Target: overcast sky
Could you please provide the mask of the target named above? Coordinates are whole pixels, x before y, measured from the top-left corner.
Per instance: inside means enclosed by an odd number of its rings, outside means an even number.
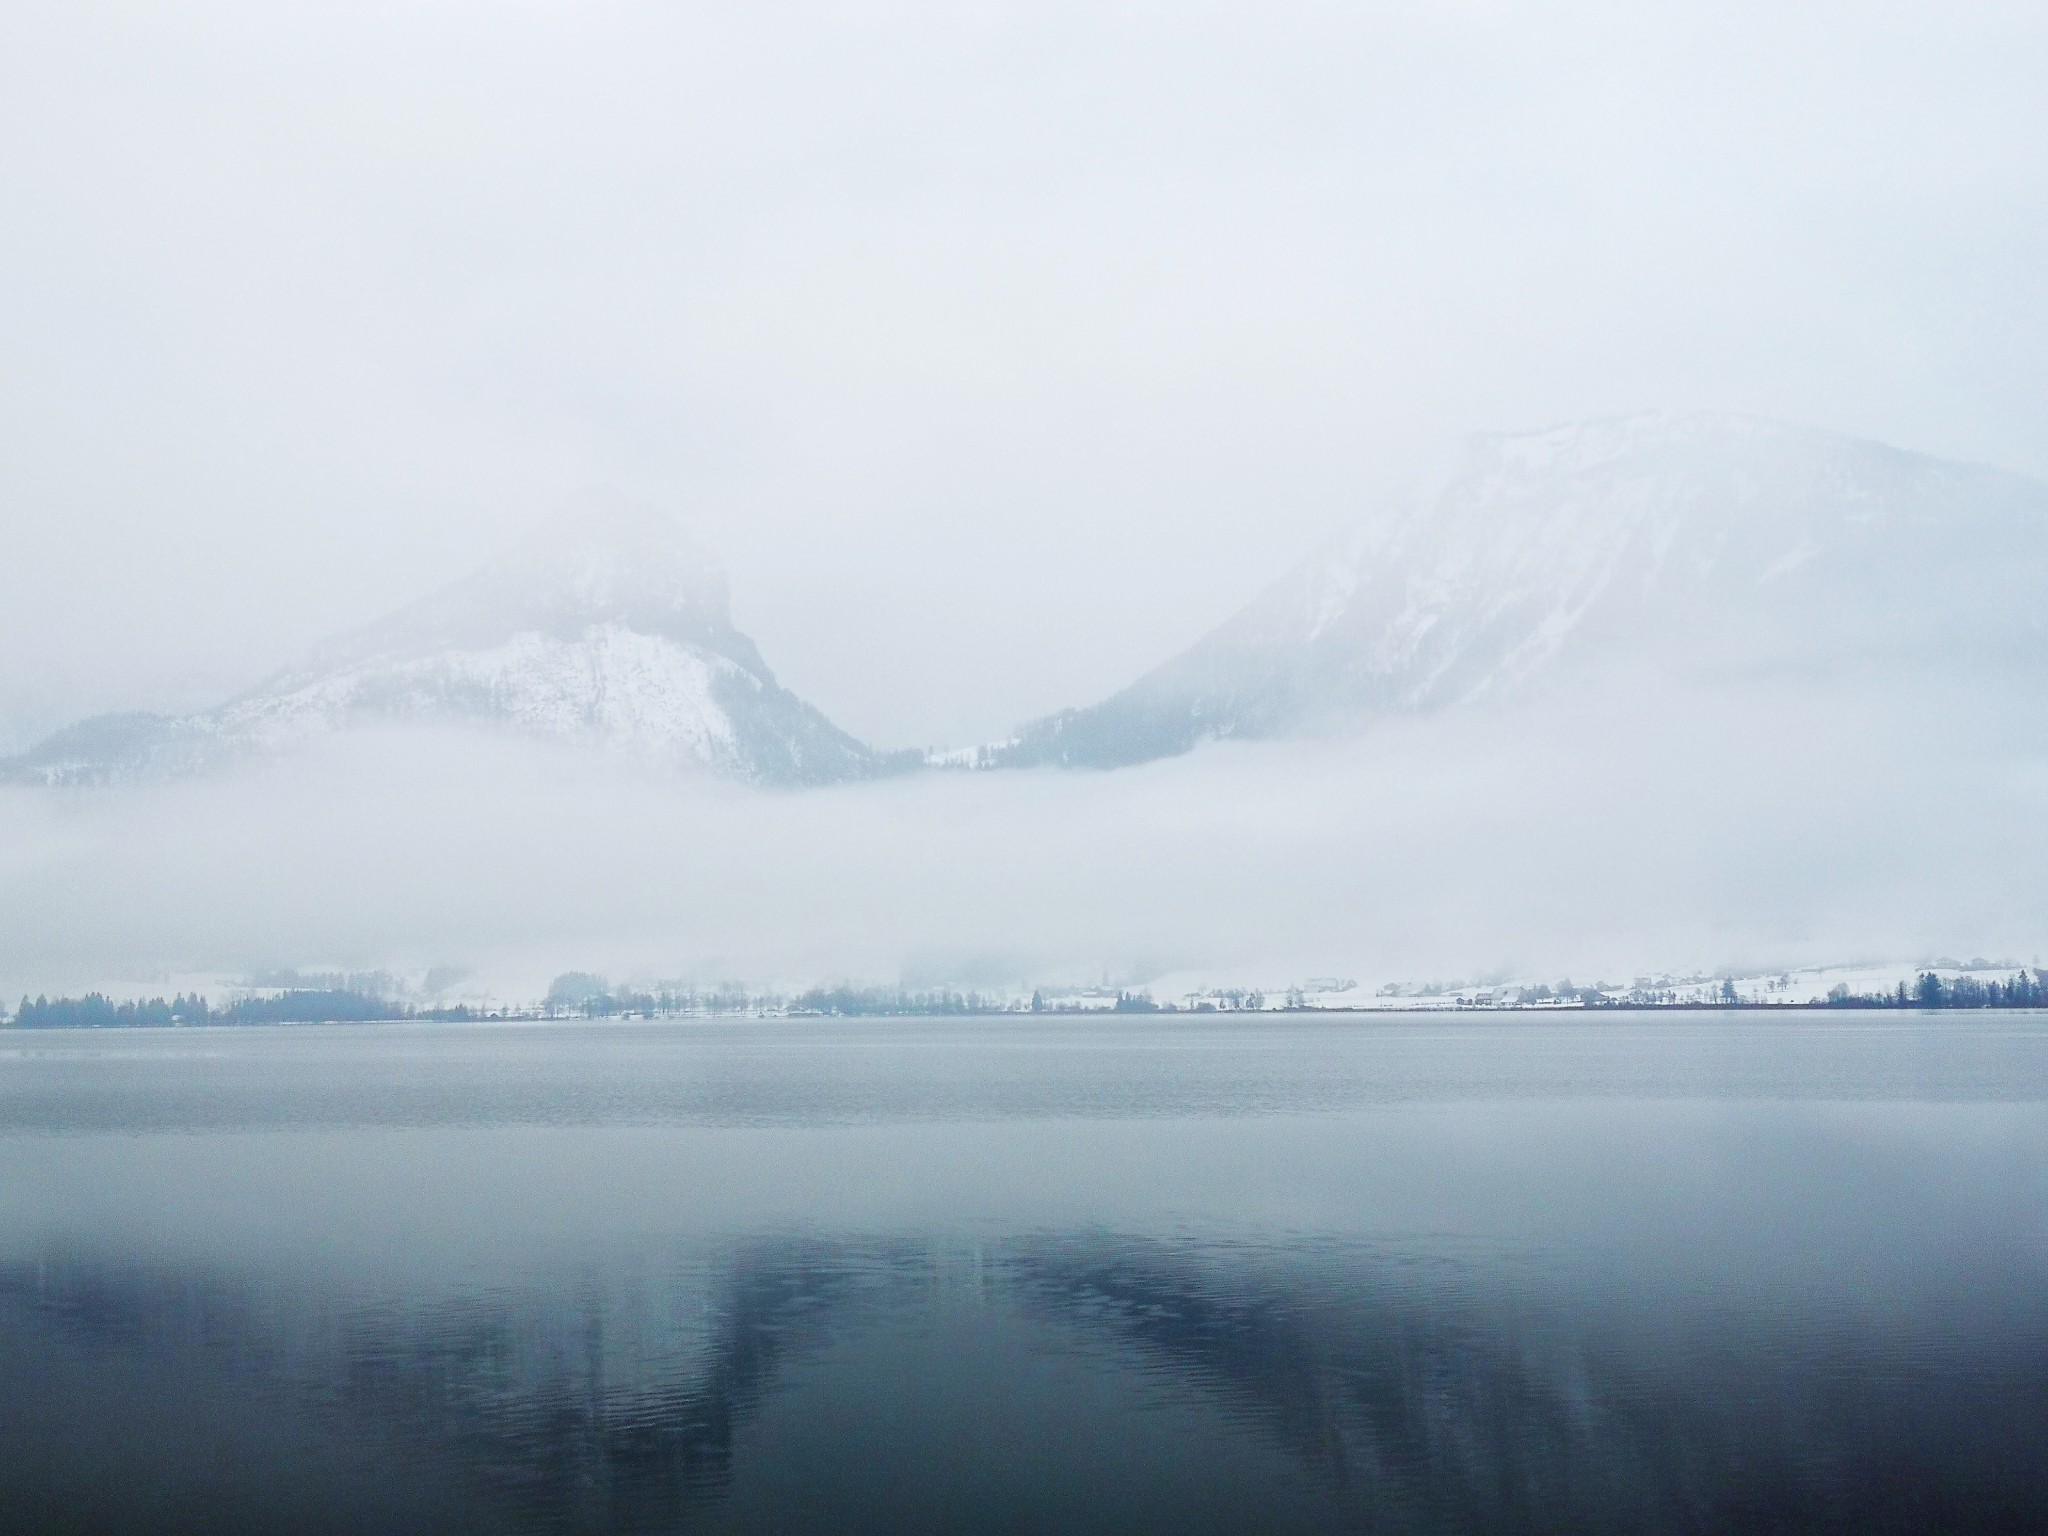
[[[1206,629],[1333,529],[1403,493],[1459,433],[1655,407],[1748,410],[2048,474],[2048,9],[2036,4],[1110,4],[647,4],[45,5],[16,1],[0,58],[0,745],[98,708],[199,706],[254,680],[315,639],[433,588],[589,485],[612,485],[670,510],[727,558],[738,616],[785,680],[853,730],[888,744],[970,740],[1113,688]]]

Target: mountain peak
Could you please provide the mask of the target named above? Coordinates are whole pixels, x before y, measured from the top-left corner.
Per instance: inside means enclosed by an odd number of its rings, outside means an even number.
[[[497,643],[515,634],[534,633],[572,641],[594,625],[610,625],[731,653],[752,671],[767,675],[757,652],[731,625],[727,580],[717,558],[666,515],[612,492],[593,492],[579,498],[473,573],[363,628],[338,635],[315,650],[304,670],[317,672],[379,656],[410,656]]]
[[[662,766],[698,767],[756,783],[823,783],[863,777],[904,766],[849,737],[811,706],[779,686],[751,640],[731,624],[724,574],[713,557],[665,516],[613,494],[587,495],[471,575],[370,625],[328,641],[301,664],[211,711],[174,719],[138,716],[83,723],[0,768],[0,776],[49,783],[102,781],[183,772],[367,724],[468,725],[584,746]]]
[[[666,515],[612,491],[593,491],[578,498],[479,573],[486,586],[518,590],[550,607],[598,618],[655,606],[685,610],[723,623],[728,610],[727,584],[719,560]]]
[[[1478,700],[1507,701],[1561,676],[1654,678],[1659,689],[1729,679],[1981,676],[1986,667],[2018,667],[2030,678],[2048,661],[2048,624],[2040,617],[2039,572],[2048,565],[2048,490],[2020,478],[1822,431],[1736,414],[1660,412],[1473,438],[1460,471],[1432,498],[1313,557],[1191,648],[1100,704],[1026,724],[1013,742],[984,754],[992,762],[1115,765],[1184,751],[1204,740],[1311,733]]]

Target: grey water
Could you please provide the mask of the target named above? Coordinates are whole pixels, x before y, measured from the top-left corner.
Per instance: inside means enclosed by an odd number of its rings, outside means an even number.
[[[2038,1015],[1307,1016],[355,1026],[0,1035],[0,1526],[10,1531],[1899,1531],[2048,1529],[2048,1027]]]

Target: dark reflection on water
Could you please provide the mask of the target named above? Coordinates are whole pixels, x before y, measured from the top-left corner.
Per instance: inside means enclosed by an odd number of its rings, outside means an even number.
[[[1176,1379],[1198,1385],[1269,1434],[1375,1529],[1727,1529],[1781,1521],[1806,1529],[1952,1528],[2007,1512],[2023,1525],[2048,1508],[2048,1474],[2041,1466],[2048,1346],[2038,1311],[2022,1330],[1912,1362],[1897,1358],[1903,1340],[1855,1328],[1804,1341],[1782,1320],[1640,1315],[1641,1299],[1585,1294],[1548,1306],[1388,1284],[1366,1273],[1307,1280],[1268,1272],[1212,1274],[1169,1249],[1102,1242],[1026,1260],[1029,1294],[1062,1317],[1086,1319],[1137,1345]],[[1797,1325],[1827,1332],[1826,1319],[1813,1315]]]
[[[16,1530],[1957,1530],[2048,1526],[2048,1104],[2035,1025],[2008,1020],[1995,1095],[1977,1061],[1924,1103],[1758,1102],[1677,1091],[1726,1080],[1717,1058],[1669,1057],[1670,1104],[1572,1096],[1334,1111],[1315,1093],[1224,1125],[1205,1107],[1219,1064],[1189,1069],[1201,1102],[1168,1116],[1179,1059],[1163,1052],[1143,1122],[1005,1115],[943,1124],[660,1128],[455,1126],[165,1132],[146,1101],[122,1131],[91,1125],[0,1137],[0,1521]],[[1007,1092],[994,1057],[922,1065],[964,1099]],[[1895,1035],[1836,1047],[1849,1084],[1892,1070],[1855,1054],[1929,1050]],[[313,1041],[304,1069],[340,1093],[332,1041]],[[1540,1043],[1599,1063],[1601,1036]],[[181,1057],[180,1093],[205,1071]]]

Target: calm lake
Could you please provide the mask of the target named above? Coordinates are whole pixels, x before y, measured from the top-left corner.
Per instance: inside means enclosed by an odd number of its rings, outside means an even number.
[[[2048,1019],[1951,1013],[752,1021],[0,1033],[0,1525],[11,1531],[1924,1531],[2048,1529]]]

